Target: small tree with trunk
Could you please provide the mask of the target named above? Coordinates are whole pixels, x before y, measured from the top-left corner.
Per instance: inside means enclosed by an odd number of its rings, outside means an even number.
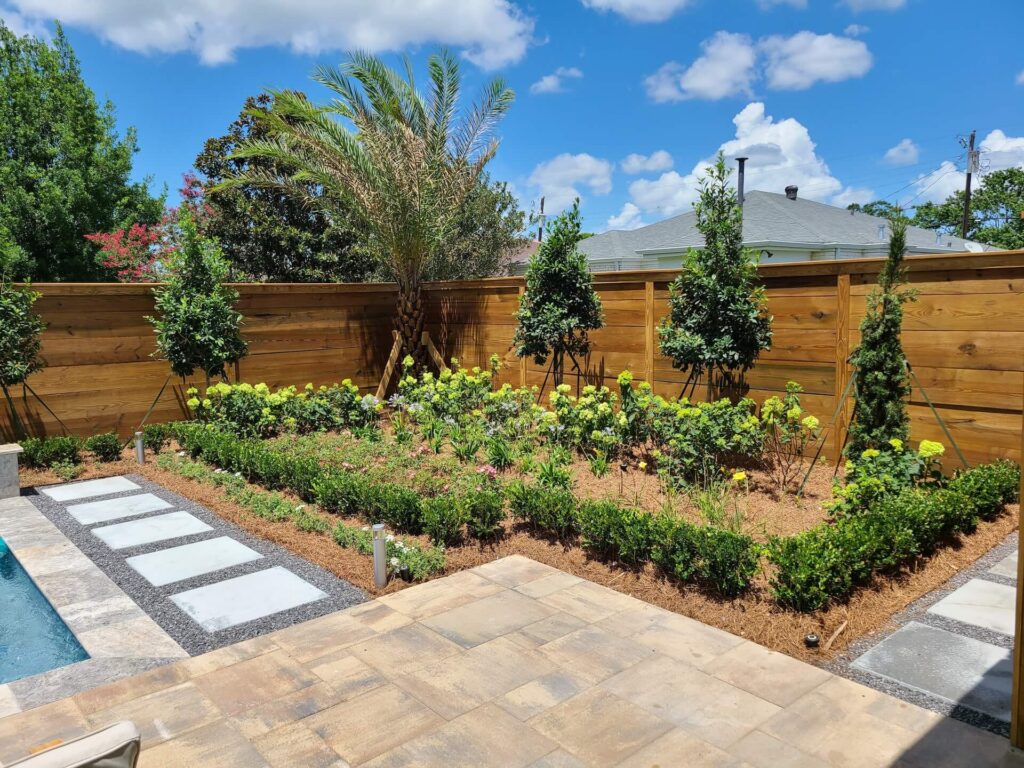
[[[167,360],[173,373],[185,379],[198,369],[203,372],[208,388],[212,375],[226,376],[226,365],[235,363],[247,354],[247,345],[239,332],[243,317],[233,308],[239,293],[223,284],[228,274],[228,266],[215,242],[199,234],[191,214],[183,212],[178,221],[180,244],[170,253],[166,267],[168,277],[164,285],[154,290],[159,318],[146,318],[153,324],[157,338],[157,351],[153,354]]]
[[[575,359],[588,353],[590,346],[588,332],[603,326],[603,313],[600,299],[595,291],[586,256],[576,247],[581,237],[581,218],[577,199],[571,209],[555,218],[550,226],[547,237],[530,260],[525,278],[526,290],[517,314],[518,324],[514,340],[518,357],[532,356],[537,364],[544,365],[551,356],[553,377],[556,385],[561,384],[564,374],[564,361],[566,354]]]
[[[901,328],[904,303],[914,300],[915,292],[901,288],[905,283],[906,218],[897,216],[889,220],[891,232],[888,257],[880,273],[878,284],[868,298],[867,313],[860,326],[862,341],[849,358],[854,370],[856,408],[849,432],[848,454],[857,458],[865,449],[894,450],[890,440],[896,439],[905,445],[909,435],[909,419],[905,401],[911,392],[904,351],[901,342]]]
[[[43,369],[44,363],[39,356],[41,343],[40,336],[46,324],[32,309],[41,294],[27,287],[23,288],[12,285],[12,280],[22,271],[28,271],[28,262],[20,248],[14,244],[4,230],[0,227],[0,387],[10,413],[13,432],[16,440],[28,436],[17,412],[8,388],[22,383],[33,373]]]
[[[690,250],[685,258],[683,270],[670,287],[670,313],[659,329],[660,351],[672,360],[674,367],[688,373],[691,383],[706,374],[708,400],[712,399],[715,389],[731,388],[754,363],[762,351],[770,349],[772,337],[771,317],[767,314],[765,292],[757,276],[757,253],[743,247],[742,228],[742,209],[738,203],[735,190],[728,185],[730,173],[720,152],[714,165],[710,166],[700,182],[700,199],[695,205],[697,227],[704,237],[704,248]]]

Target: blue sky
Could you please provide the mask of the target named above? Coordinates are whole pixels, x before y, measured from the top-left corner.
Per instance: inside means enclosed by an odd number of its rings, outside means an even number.
[[[691,209],[699,167],[721,148],[729,155],[750,154],[748,187],[778,191],[795,182],[803,196],[839,204],[881,197],[904,203],[942,198],[963,184],[964,153],[956,139],[976,128],[984,168],[1024,164],[1024,58],[1019,45],[1024,8],[1022,0],[979,0],[968,5],[952,0],[551,0],[530,3],[507,0],[374,0],[263,0],[178,0],[174,3],[52,0],[0,0],[0,18],[19,31],[44,32],[53,17],[63,20],[90,87],[116,105],[119,127],[136,126],[140,145],[135,174],[174,191],[207,137],[223,133],[246,97],[268,87],[305,89],[314,99],[324,96],[307,79],[315,63],[337,63],[352,46],[411,55],[418,65],[439,44],[463,54],[468,94],[494,75],[504,76],[517,93],[516,103],[500,129],[502,146],[489,171],[512,185],[528,210],[543,193],[557,209],[579,193],[588,230],[637,226]]]

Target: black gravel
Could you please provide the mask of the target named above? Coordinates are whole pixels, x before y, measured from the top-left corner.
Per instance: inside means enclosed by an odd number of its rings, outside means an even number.
[[[25,494],[29,500],[187,652],[193,656],[255,637],[340,610],[368,599],[362,590],[307,561],[270,542],[257,538],[197,503],[170,491],[158,484],[136,475],[127,475],[141,490],[60,502],[34,490]],[[327,594],[325,598],[213,633],[208,632],[169,599],[170,595],[275,566],[283,566]],[[264,555],[260,559],[156,588],[127,564],[126,559],[137,555],[226,535]],[[211,526],[212,530],[203,533],[116,551],[110,548],[90,532],[92,528],[165,514],[173,511],[185,511]],[[173,507],[118,520],[84,526],[76,521],[66,510],[68,505],[135,495],[141,492],[150,492],[170,503]]]
[[[1016,587],[1016,580],[989,573],[990,569],[1017,549],[1018,535],[1015,530],[1002,542],[972,564],[955,575],[940,587],[925,595],[891,618],[892,628],[862,638],[851,644],[847,650],[822,667],[832,672],[924,708],[946,715],[1003,736],[1009,737],[1009,723],[1005,721],[937,696],[908,686],[889,678],[852,667],[851,662],[911,621],[921,623],[1012,650],[1013,638],[1000,633],[926,612],[930,607],[972,579],[977,578]]]

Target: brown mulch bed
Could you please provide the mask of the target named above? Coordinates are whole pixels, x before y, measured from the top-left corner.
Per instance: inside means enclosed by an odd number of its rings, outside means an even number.
[[[974,562],[1017,528],[1019,505],[1010,505],[997,520],[982,523],[974,534],[960,538],[928,558],[922,558],[896,574],[890,574],[857,591],[848,601],[816,613],[803,614],[783,609],[773,602],[762,574],[748,593],[734,600],[721,600],[691,585],[681,585],[658,576],[650,565],[638,570],[627,569],[589,557],[584,550],[544,539],[508,522],[504,537],[492,544],[470,543],[446,550],[446,574],[466,569],[512,554],[520,554],[746,638],[770,648],[813,663],[831,659],[860,637],[889,627],[891,617]],[[101,465],[88,462],[77,480],[135,472],[202,504],[250,532],[282,546],[374,595],[371,559],[336,545],[326,534],[302,532],[289,523],[271,522],[257,518],[240,506],[228,500],[220,489],[158,469],[152,462],[141,467],[129,459]],[[820,502],[828,496],[832,468],[816,467],[806,500],[774,499],[756,472],[749,472],[751,490],[746,502],[747,521],[756,529],[785,534],[806,528],[824,519]],[[846,626],[828,651],[807,649],[802,640],[811,631],[826,640],[845,622]],[[50,472],[22,470],[22,487],[61,482]],[[618,476],[608,476],[602,482],[618,495]],[[393,592],[408,585],[396,580],[382,592]],[[642,506],[658,508],[659,500],[644,496]],[[599,489],[583,485],[576,490],[603,496]],[[645,494],[658,494],[657,482],[652,480]],[[576,473],[580,479],[590,473]]]

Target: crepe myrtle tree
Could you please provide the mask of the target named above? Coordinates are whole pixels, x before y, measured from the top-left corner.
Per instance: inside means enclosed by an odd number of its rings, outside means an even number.
[[[455,231],[466,200],[479,183],[485,167],[497,151],[498,143],[490,134],[511,105],[514,94],[499,77],[488,82],[477,102],[470,109],[459,109],[462,86],[458,60],[448,51],[430,55],[427,65],[429,87],[425,94],[417,89],[408,60],[403,73],[388,67],[381,58],[357,51],[340,67],[317,67],[312,79],[329,90],[333,99],[321,107],[295,91],[274,91],[271,108],[251,113],[263,125],[265,138],[243,140],[231,156],[236,159],[262,159],[269,162],[251,163],[214,188],[214,193],[240,185],[277,188],[336,220],[349,220],[363,250],[371,255],[384,275],[398,283],[398,299],[394,321],[404,352],[421,365],[427,360],[421,341],[425,318],[422,283]]]
[[[0,387],[10,413],[12,427],[16,440],[27,436],[24,426],[17,413],[9,388],[24,383],[27,377],[45,367],[40,355],[40,336],[46,324],[32,309],[41,294],[27,287],[13,286],[12,281],[27,272],[30,264],[24,253],[12,240],[9,234],[0,225]]]
[[[569,210],[561,214],[552,221],[547,237],[530,260],[525,276],[526,288],[517,316],[518,323],[514,339],[517,354],[520,358],[530,356],[541,366],[551,357],[553,378],[557,387],[563,381],[565,355],[574,359],[587,354],[590,348],[588,332],[604,325],[601,301],[594,288],[586,257],[577,247],[581,237],[581,217],[578,198]]]
[[[890,219],[890,238],[888,256],[880,274],[878,284],[867,299],[867,313],[860,325],[861,342],[849,358],[854,370],[856,409],[849,431],[848,456],[859,457],[868,447],[886,451],[894,447],[892,440],[905,445],[909,436],[909,418],[905,401],[911,392],[905,354],[900,340],[904,304],[916,298],[914,291],[900,288],[905,284],[906,219],[898,214]]]
[[[712,399],[715,389],[727,389],[739,384],[745,371],[752,367],[761,352],[770,349],[772,339],[771,318],[767,313],[765,292],[757,276],[757,253],[742,246],[742,210],[734,190],[728,183],[731,172],[726,165],[724,155],[720,153],[700,181],[700,198],[694,205],[698,229],[704,237],[704,248],[688,250],[682,271],[670,286],[670,313],[659,328],[659,345],[662,353],[671,359],[674,367],[688,374],[692,383],[705,374],[707,381],[707,398]]]
[[[247,354],[247,345],[240,333],[242,315],[233,309],[239,293],[224,284],[229,268],[215,241],[201,235],[191,214],[183,212],[178,219],[178,246],[170,252],[165,266],[168,276],[163,286],[154,289],[155,305],[160,317],[147,317],[155,328],[157,349],[154,356],[168,360],[173,373],[185,379],[197,370],[202,371],[208,388],[212,375],[226,376],[226,365],[235,363]]]

